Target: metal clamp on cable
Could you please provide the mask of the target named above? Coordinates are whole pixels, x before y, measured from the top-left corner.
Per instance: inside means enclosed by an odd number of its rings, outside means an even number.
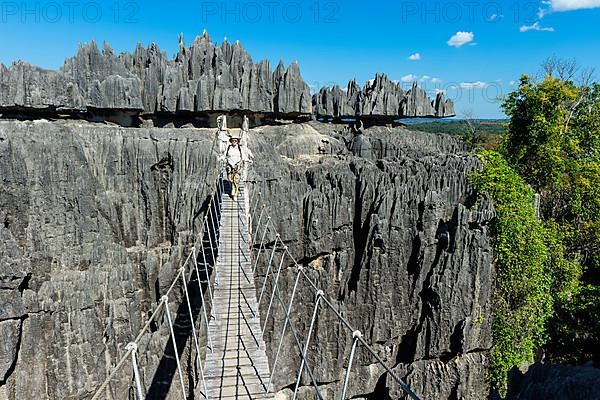
[[[325,296],[325,294],[323,290],[318,290],[320,291],[317,291],[316,295],[316,299],[317,299],[321,298]]]
[[[126,345],[125,350],[130,351],[137,352],[138,348],[138,344],[134,342],[131,342]]]
[[[357,330],[353,332],[353,338],[355,339],[359,339],[363,337],[363,334],[359,331]]]

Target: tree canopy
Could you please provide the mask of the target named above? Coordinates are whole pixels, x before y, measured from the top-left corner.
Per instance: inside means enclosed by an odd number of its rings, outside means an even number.
[[[567,73],[552,74],[557,68],[546,68],[547,76],[540,82],[529,76],[521,77],[518,89],[506,97],[503,107],[511,122],[498,150],[481,152],[484,169],[470,178],[481,195],[485,193],[492,197],[497,209],[497,217],[494,226],[496,233],[496,256],[498,275],[494,299],[494,340],[490,376],[496,387],[503,388],[508,371],[522,362],[532,359],[534,351],[544,345],[551,361],[583,363],[591,360],[600,363],[600,234],[600,84],[587,81],[578,84],[573,81],[575,67],[568,63]],[[539,203],[534,202],[534,193],[538,193]]]

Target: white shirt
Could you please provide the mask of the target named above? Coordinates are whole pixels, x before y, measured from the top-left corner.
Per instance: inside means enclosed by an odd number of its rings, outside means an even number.
[[[227,163],[233,166],[234,166],[244,160],[243,152],[240,146],[238,145],[234,147],[230,145],[228,148],[226,156]]]

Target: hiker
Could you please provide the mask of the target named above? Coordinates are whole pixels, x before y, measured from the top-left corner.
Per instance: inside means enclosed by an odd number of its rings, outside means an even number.
[[[225,154],[227,177],[231,187],[230,195],[235,201],[237,198],[238,190],[242,175],[243,168],[245,163],[251,163],[251,153],[246,147],[239,144],[240,140],[240,136],[234,133],[230,138],[228,147]]]

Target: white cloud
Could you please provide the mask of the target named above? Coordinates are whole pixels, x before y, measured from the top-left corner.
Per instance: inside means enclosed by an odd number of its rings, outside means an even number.
[[[505,17],[501,14],[498,14],[494,13],[487,18],[488,22],[496,22]]]
[[[460,83],[460,88],[465,89],[481,89],[486,87],[487,85],[487,83],[480,81],[477,81],[473,82],[466,82]]]
[[[512,87],[516,85],[518,83],[514,80],[511,80],[509,83],[510,86]]]
[[[418,53],[413,54],[408,57],[409,60],[414,61],[420,61],[421,59],[421,54],[417,52]]]
[[[447,43],[448,45],[453,47],[457,47],[457,48],[469,43],[473,42],[474,38],[474,33],[472,32],[457,32],[456,34],[451,37]]]
[[[427,75],[423,75],[419,80],[419,82],[425,82],[431,79],[431,77]]]
[[[577,10],[599,8],[600,6],[600,0],[543,0],[542,3],[544,6],[539,9],[538,14],[538,18],[542,19],[548,14],[555,12],[565,12]]]
[[[550,13],[550,10],[548,9],[540,8],[538,11],[537,15],[540,20],[544,18],[546,14]]]
[[[404,82],[413,82],[417,80],[418,78],[418,77],[412,74],[409,74],[402,77],[401,76],[401,81]]]
[[[583,9],[587,9],[596,8],[600,7],[600,0],[549,0],[550,5],[552,10],[560,12],[563,11],[569,11]]]
[[[520,32],[535,31],[555,32],[555,29],[551,27],[542,27],[539,22],[536,22],[532,25],[524,25],[520,27]]]
[[[434,78],[436,77],[432,78],[431,82],[435,84],[442,83],[443,81],[442,79],[438,78]]]

